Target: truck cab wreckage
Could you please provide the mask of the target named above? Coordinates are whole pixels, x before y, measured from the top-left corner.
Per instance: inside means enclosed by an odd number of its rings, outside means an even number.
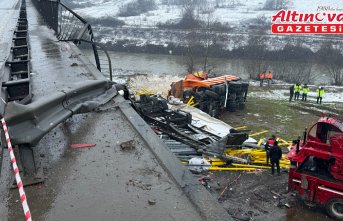
[[[343,122],[335,118],[327,117],[324,115],[321,119],[308,130],[305,131],[303,140],[296,141],[287,157],[291,161],[292,165],[289,172],[289,190],[295,190],[308,202],[314,204],[324,205],[327,211],[330,216],[343,221],[343,157],[342,153],[343,143]]]
[[[211,78],[210,79],[204,71],[187,74],[184,80],[172,83],[169,95],[173,96],[180,99],[186,103],[190,104],[214,117],[218,116],[223,111],[228,111],[233,112],[244,109],[248,91],[249,83],[242,81],[239,77],[232,75],[227,75]]]

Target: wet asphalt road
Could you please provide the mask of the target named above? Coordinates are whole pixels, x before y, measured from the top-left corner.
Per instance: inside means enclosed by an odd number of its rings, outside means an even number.
[[[0,3],[0,80],[5,76],[4,67],[5,63],[9,54],[11,45],[10,43],[13,36],[13,32],[15,29],[19,15],[19,0],[1,0]],[[7,194],[8,180],[0,179],[0,203],[0,219],[1,221],[6,219],[7,209]],[[9,167],[5,168],[2,168],[2,161],[4,161],[3,164],[9,163],[8,159],[2,159],[2,156],[0,156],[0,174],[2,176],[8,176],[10,172]],[[1,155],[3,151],[0,148],[0,155]]]

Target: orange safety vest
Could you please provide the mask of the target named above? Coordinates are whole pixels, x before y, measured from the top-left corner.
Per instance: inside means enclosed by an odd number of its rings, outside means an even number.
[[[273,78],[273,74],[272,73],[268,73],[267,75],[267,79],[272,79]]]
[[[260,74],[260,79],[264,79],[265,78],[265,74],[263,73]]]

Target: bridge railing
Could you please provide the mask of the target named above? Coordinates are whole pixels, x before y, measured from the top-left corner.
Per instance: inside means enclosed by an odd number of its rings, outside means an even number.
[[[91,44],[94,55],[96,67],[100,72],[104,69],[109,71],[110,78],[112,81],[112,71],[111,62],[109,56],[105,56],[109,61],[105,64],[109,66],[108,68],[102,68],[102,64],[100,62],[98,49],[102,51],[107,54],[106,50],[100,44],[96,43],[91,25],[83,18],[67,6],[58,0],[32,0],[37,9],[41,14],[45,21],[55,32],[58,40],[63,41],[72,41],[77,45],[83,42]]]

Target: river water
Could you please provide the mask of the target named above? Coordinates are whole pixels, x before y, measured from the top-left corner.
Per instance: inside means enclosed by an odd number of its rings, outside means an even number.
[[[181,75],[183,76],[187,69],[186,63],[188,57],[179,55],[167,55],[155,54],[135,53],[119,52],[109,51],[112,63],[112,67],[114,70],[119,69],[140,73],[164,74]],[[211,69],[217,74],[233,74],[238,75],[243,78],[247,78],[249,76],[245,71],[241,60],[232,60],[216,58],[210,58],[209,61],[210,64],[209,69]],[[94,60],[93,53],[91,50],[86,50],[82,49],[91,60]],[[196,68],[201,69],[202,65],[202,62],[199,58],[196,62]],[[100,54],[101,60],[106,58]]]
[[[112,62],[112,69],[114,69],[116,73],[126,72],[146,74],[167,74],[184,76],[187,71],[187,57],[179,55],[166,55],[156,54],[134,53],[120,52],[108,51]],[[209,58],[208,62],[210,65],[207,69],[212,69],[211,71],[217,75],[230,74],[236,75],[247,80],[252,69],[250,65],[254,62],[250,60],[239,59]],[[323,67],[315,64],[311,68],[312,76],[316,76],[313,81],[317,84],[327,84],[329,80],[323,71]],[[267,70],[271,70],[273,73],[273,67],[277,67],[280,62],[272,62],[272,61],[267,64]],[[93,62],[94,58],[92,50],[81,49]],[[203,60],[197,59],[195,67],[201,71]],[[285,74],[288,67],[290,74],[294,71],[294,63],[290,63],[286,68]],[[105,55],[100,53],[100,60],[106,60]],[[297,63],[298,67],[302,68],[302,63]],[[257,72],[252,74],[257,77],[258,73]],[[104,64],[107,62],[101,62]]]

